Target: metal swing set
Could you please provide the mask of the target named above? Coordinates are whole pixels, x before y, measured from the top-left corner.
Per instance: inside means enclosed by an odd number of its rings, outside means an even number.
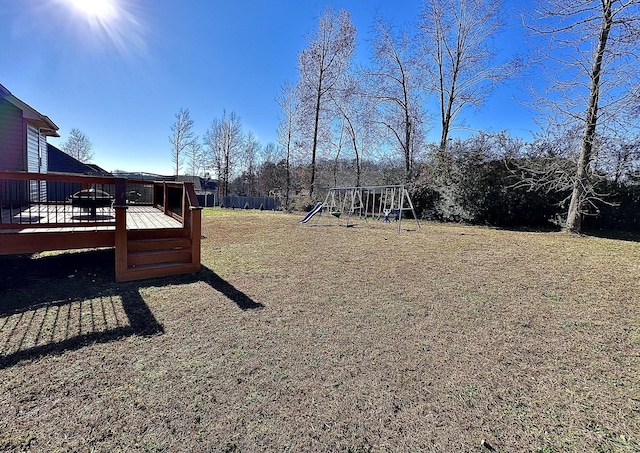
[[[354,220],[363,220],[367,223],[375,221],[386,223],[397,222],[398,233],[400,232],[404,212],[410,210],[419,230],[420,224],[408,192],[404,185],[391,185],[387,186],[333,187],[328,189],[324,202],[319,204],[300,222],[305,224],[317,213],[316,225],[326,222],[330,219],[342,219],[346,222],[343,226],[350,227],[355,225]]]

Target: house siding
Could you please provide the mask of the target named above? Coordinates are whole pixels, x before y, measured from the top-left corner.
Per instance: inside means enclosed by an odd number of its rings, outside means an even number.
[[[46,137],[42,136],[37,128],[29,124],[27,127],[27,171],[37,173],[46,173]],[[33,202],[46,202],[47,198],[46,183],[37,181],[30,181],[30,200]],[[44,142],[44,148],[42,145]]]
[[[0,99],[0,170],[9,171],[25,171],[26,169],[24,142],[24,122],[22,112],[20,109],[4,99]]]
[[[39,145],[40,167],[40,173],[47,173],[48,169],[48,147],[47,140],[46,136],[40,134],[39,141]]]
[[[26,136],[27,146],[27,166],[26,170],[30,172],[39,172],[40,165],[39,158],[39,136],[37,128],[31,125],[27,125],[27,132]]]

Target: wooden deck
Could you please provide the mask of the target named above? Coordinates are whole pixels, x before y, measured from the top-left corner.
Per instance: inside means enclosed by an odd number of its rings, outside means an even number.
[[[134,206],[130,205],[127,210],[127,230],[133,230],[156,229],[161,229],[182,228],[182,224],[177,220],[166,215],[160,210],[150,206]]]
[[[95,217],[85,210],[69,205],[53,205],[37,204],[20,211],[13,210],[10,214],[9,210],[2,210],[2,224],[11,227],[7,229],[0,229],[0,233],[31,233],[60,232],[107,231],[115,230],[115,210],[111,208],[98,208]],[[151,206],[143,206],[131,205],[127,207],[126,220],[127,230],[162,229],[182,228],[181,222],[165,214],[160,210]]]
[[[201,210],[191,182],[142,181],[110,177],[101,177],[55,173],[0,172],[0,254],[24,254],[58,250],[114,247],[116,281],[125,281],[195,272],[200,269]],[[85,192],[101,196],[81,198],[75,195]],[[132,193],[136,195],[135,201],[126,197]],[[144,202],[137,202],[141,196]]]

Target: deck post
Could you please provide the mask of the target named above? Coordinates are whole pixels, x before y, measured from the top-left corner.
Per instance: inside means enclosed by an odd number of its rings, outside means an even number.
[[[191,262],[195,269],[199,270],[201,265],[201,230],[202,207],[199,206],[193,183],[185,182],[183,186],[183,210],[184,214],[183,221],[183,225],[189,228],[191,244],[191,254],[192,258]]]
[[[190,228],[191,240],[192,264],[200,267],[201,261],[201,219],[202,207],[190,207]]]
[[[163,182],[163,198],[164,196],[163,205],[163,210],[165,215],[169,215],[168,196],[168,186],[166,182]]]
[[[182,210],[183,227],[184,227],[187,221],[187,216],[189,212],[189,202],[187,196],[187,192],[186,188],[187,184],[192,184],[193,186],[193,183],[191,183],[185,182],[182,187],[181,203],[182,207],[181,212]]]
[[[114,207],[116,218],[115,241],[115,265],[116,281],[122,281],[123,277],[126,273],[128,265],[127,260],[128,251],[127,248],[127,237],[126,214],[127,210],[126,201],[126,180],[118,177],[115,181],[115,196]]]
[[[116,206],[115,209],[116,219],[115,242],[115,263],[116,281],[121,281],[122,276],[126,273],[128,265],[127,260],[128,251],[127,250],[127,240],[126,217],[127,206]]]

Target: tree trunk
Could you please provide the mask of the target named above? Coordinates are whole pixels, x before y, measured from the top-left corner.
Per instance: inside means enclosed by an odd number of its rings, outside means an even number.
[[[411,181],[413,177],[412,172],[412,167],[411,144],[411,120],[409,115],[407,114],[405,119],[406,123],[405,130],[405,178],[406,182]]]
[[[291,132],[289,132],[289,136],[287,148],[286,161],[286,181],[285,186],[286,184],[285,191],[285,208],[288,212],[289,208],[289,195],[291,186],[290,163],[290,159],[291,151],[290,147],[291,139]]]
[[[405,157],[405,182],[410,182],[413,178],[411,143],[412,137],[412,124],[409,108],[409,94],[404,70],[401,69],[402,74],[405,118],[405,151],[404,149]]]
[[[361,175],[361,163],[358,149],[357,145],[356,140],[355,138],[352,138],[352,143],[354,148],[356,164],[356,187],[360,187]]]
[[[613,21],[612,10],[612,0],[602,0],[603,9],[602,26],[592,68],[590,93],[586,120],[580,155],[578,161],[565,229],[573,233],[579,233],[581,228],[583,203],[590,183],[589,168],[593,155],[593,146],[596,134],[600,88],[600,81],[602,66],[606,45]]]
[[[313,195],[315,182],[316,164],[316,157],[318,137],[319,127],[319,120],[321,103],[322,75],[321,75],[317,93],[315,111],[314,127],[314,131],[312,149],[311,176],[309,195],[309,199],[313,201]]]

